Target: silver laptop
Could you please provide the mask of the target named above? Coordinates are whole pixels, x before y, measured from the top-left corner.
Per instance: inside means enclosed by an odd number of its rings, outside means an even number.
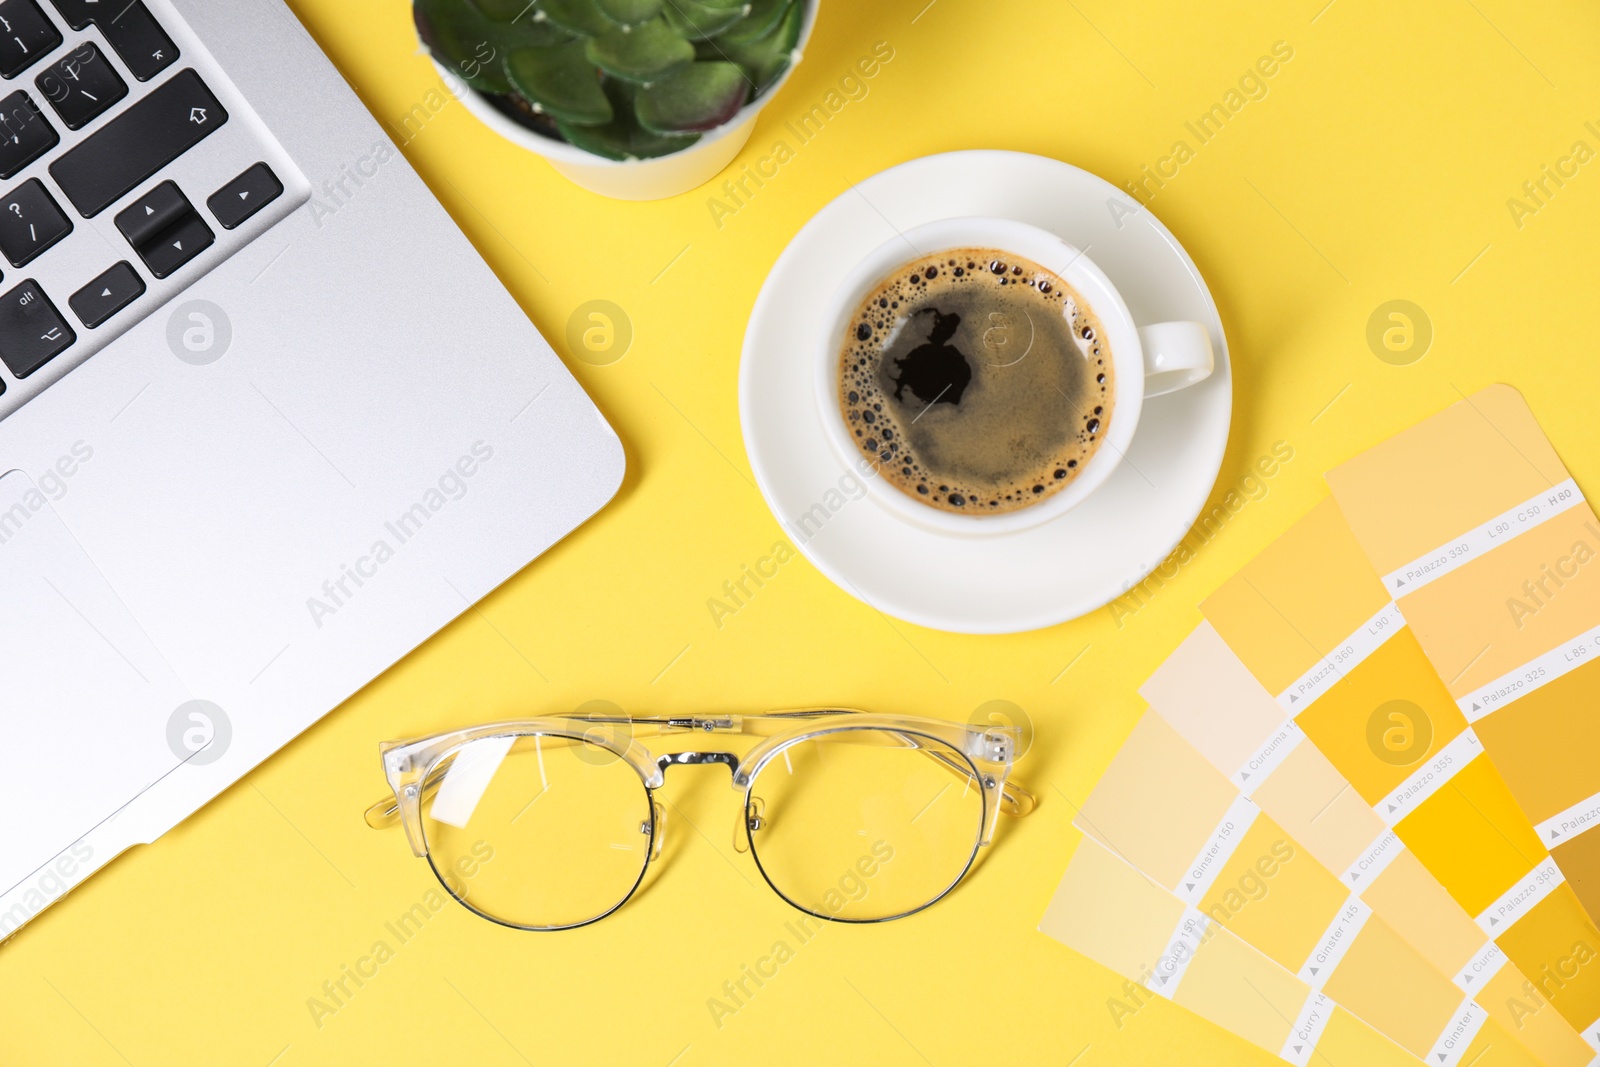
[[[11,934],[128,846],[153,841],[598,510],[620,486],[625,458],[616,434],[280,0],[5,0],[0,9],[0,513],[0,939]]]

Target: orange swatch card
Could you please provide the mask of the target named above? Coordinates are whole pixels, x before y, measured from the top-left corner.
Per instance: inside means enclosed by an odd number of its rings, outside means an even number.
[[[1590,832],[1600,824],[1600,665],[1600,556],[1600,523],[1518,392],[1505,385],[1487,388],[1340,466],[1327,475],[1349,527],[1443,682],[1444,689],[1483,744],[1550,855],[1558,876],[1593,918],[1600,915],[1600,833]]]

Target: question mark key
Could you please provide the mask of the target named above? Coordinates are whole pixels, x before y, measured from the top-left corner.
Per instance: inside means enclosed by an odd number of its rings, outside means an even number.
[[[0,204],[0,251],[13,267],[22,267],[72,231],[72,224],[39,180],[35,177],[9,193]]]

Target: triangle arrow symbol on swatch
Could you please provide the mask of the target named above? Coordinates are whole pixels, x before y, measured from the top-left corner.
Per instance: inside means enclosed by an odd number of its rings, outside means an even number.
[[[1241,781],[1248,780],[1250,776],[1250,772],[1241,772]]]
[[[1311,975],[1315,976],[1318,972],[1318,968],[1313,967],[1309,969]]]
[[[1185,883],[1186,890],[1192,892],[1195,886],[1195,883]]]

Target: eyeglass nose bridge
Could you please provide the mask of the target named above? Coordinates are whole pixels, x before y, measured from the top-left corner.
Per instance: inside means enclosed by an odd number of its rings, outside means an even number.
[[[709,752],[693,751],[666,753],[658,757],[656,761],[658,768],[664,773],[670,767],[676,765],[690,765],[721,764],[727,766],[731,775],[735,773],[739,765],[739,757],[733,753],[714,751]]]

